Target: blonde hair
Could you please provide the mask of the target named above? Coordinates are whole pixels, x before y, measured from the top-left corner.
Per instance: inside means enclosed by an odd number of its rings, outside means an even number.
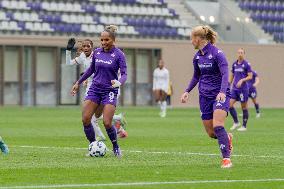
[[[198,26],[194,28],[193,27],[192,34],[194,36],[198,36],[202,39],[206,39],[206,40],[210,41],[211,44],[215,44],[217,39],[217,34],[211,27],[206,25],[207,26]]]
[[[106,26],[104,31],[108,32],[112,39],[115,40],[116,36],[116,31],[117,33],[118,27],[115,25],[109,25],[107,26]]]

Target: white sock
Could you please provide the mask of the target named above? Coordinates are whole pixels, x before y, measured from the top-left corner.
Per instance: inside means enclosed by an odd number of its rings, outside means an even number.
[[[160,109],[161,113],[163,110],[163,100],[162,102],[160,101],[159,100]]]
[[[116,115],[116,113],[113,117],[114,120],[121,120],[121,115],[120,114]]]
[[[95,131],[96,135],[97,136],[102,138],[106,138],[105,137],[99,126],[98,121],[95,116],[92,116],[91,122]]]
[[[164,112],[166,112],[167,106],[167,102],[166,101],[162,101],[161,111],[162,110]]]
[[[103,114],[100,114],[102,115],[98,118],[95,119],[99,120],[102,120],[103,118]]]

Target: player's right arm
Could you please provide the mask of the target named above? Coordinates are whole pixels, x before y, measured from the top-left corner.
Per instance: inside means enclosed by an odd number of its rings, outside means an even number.
[[[256,76],[255,79],[255,83],[252,85],[255,87],[259,84],[260,80],[258,76]]]
[[[194,87],[196,86],[199,81],[200,75],[200,70],[198,66],[198,62],[194,56],[193,64],[194,68],[194,73],[190,82],[187,88],[183,94],[182,93],[181,101],[182,103],[186,103],[189,97],[189,94]]]

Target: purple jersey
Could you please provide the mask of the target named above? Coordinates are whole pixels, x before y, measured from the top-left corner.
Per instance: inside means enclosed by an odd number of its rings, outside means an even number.
[[[79,84],[80,84],[90,76],[94,73],[92,84],[90,88],[91,89],[98,92],[101,91],[117,90],[112,87],[111,80],[118,80],[118,70],[120,69],[121,78],[119,80],[121,84],[124,84],[127,78],[127,68],[125,56],[124,54],[119,48],[113,47],[110,51],[106,52],[102,48],[98,48],[94,50],[93,55],[91,66],[87,69],[83,76],[79,79]]]
[[[218,93],[222,92],[229,96],[230,94],[228,78],[228,63],[225,57],[224,53],[215,46],[210,43],[208,43],[203,49],[198,51],[194,57],[193,61],[194,71],[193,77],[186,91],[189,92],[195,87],[199,81],[199,94],[204,97],[215,98]]]
[[[248,89],[248,85],[247,82],[243,82],[241,87],[239,89],[237,86],[238,81],[242,79],[247,77],[248,75],[248,73],[252,72],[250,64],[245,60],[244,60],[240,63],[237,62],[239,61],[234,62],[232,66],[232,71],[231,69],[233,76],[234,74],[233,85],[233,89],[235,90],[239,90]]]
[[[256,77],[258,77],[258,73],[257,75],[256,71],[252,70],[252,79],[248,81],[247,81],[249,89],[250,88],[255,88],[253,85],[255,82]]]

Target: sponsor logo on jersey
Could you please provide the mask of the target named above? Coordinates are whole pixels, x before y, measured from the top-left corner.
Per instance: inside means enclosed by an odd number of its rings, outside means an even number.
[[[233,71],[238,72],[244,72],[244,69],[242,68],[237,68]]]
[[[212,59],[213,57],[211,53],[208,57],[208,59]]]
[[[99,59],[95,59],[97,60],[94,62],[98,63],[111,64],[112,64],[112,60],[107,61]]]
[[[208,68],[212,67],[212,63],[204,63],[202,64],[198,64],[199,68]]]
[[[115,54],[113,53],[112,52],[111,57],[115,57]]]

